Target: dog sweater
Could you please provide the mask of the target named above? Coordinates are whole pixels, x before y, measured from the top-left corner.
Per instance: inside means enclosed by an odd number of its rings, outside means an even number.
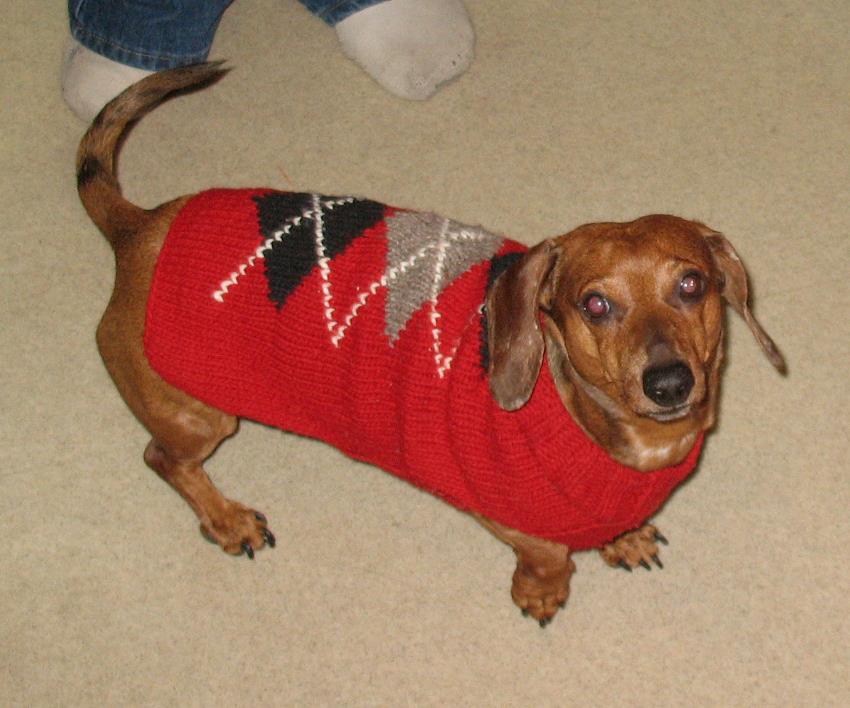
[[[488,388],[485,295],[495,278],[528,249],[519,243],[432,214],[397,209],[368,200],[274,191],[270,189],[206,191],[191,198],[174,220],[158,260],[148,304],[144,343],[148,361],[165,381],[220,411],[328,442],[355,459],[372,463],[466,511],[476,512],[503,525],[580,550],[599,546],[644,523],[696,466],[701,438],[680,465],[643,473],[620,464],[586,436],[563,406],[545,361],[529,402],[514,413],[500,409]]]

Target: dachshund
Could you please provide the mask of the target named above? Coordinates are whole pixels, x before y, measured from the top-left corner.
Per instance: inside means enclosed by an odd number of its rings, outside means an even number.
[[[186,501],[198,517],[203,535],[231,554],[248,556],[277,542],[262,513],[223,496],[204,471],[204,462],[244,417],[329,442],[353,458],[369,461],[469,513],[517,554],[511,594],[521,611],[546,626],[567,600],[574,551],[594,549],[613,567],[661,566],[658,544],[667,541],[648,520],[696,464],[704,434],[715,422],[723,351],[725,303],[742,316],[770,363],[784,372],[784,359],[749,309],[747,271],[727,238],[703,224],[669,215],[651,215],[626,223],[591,223],[531,247],[440,217],[353,198],[259,190],[208,190],[144,210],[123,198],[116,176],[114,156],[127,126],[171,94],[211,84],[227,71],[215,62],[159,72],[130,87],[100,112],[81,141],[77,158],[77,182],[82,204],[115,251],[115,288],[96,333],[102,360],[124,400],[152,437],[143,460]]]

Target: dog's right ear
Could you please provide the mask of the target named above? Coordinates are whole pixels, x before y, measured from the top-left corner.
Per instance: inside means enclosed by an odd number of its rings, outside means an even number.
[[[522,407],[530,397],[541,367],[544,350],[544,341],[539,322],[540,298],[542,287],[552,269],[557,252],[552,241],[546,240],[537,245],[500,275],[490,289],[486,300],[489,359],[489,385],[494,398],[501,408],[512,411]]]

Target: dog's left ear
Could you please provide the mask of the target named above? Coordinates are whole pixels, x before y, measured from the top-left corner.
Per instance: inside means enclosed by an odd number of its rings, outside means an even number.
[[[552,241],[547,240],[537,245],[499,276],[490,289],[486,300],[489,358],[489,385],[496,402],[505,410],[512,411],[522,407],[530,397],[541,367],[544,350],[544,341],[539,321],[540,293],[555,261],[556,250]]]
[[[783,375],[787,370],[784,358],[771,338],[753,316],[749,304],[749,296],[748,277],[742,261],[731,244],[722,234],[706,228],[704,234],[705,240],[711,251],[714,261],[724,278],[722,293],[724,298],[744,320],[769,361]]]

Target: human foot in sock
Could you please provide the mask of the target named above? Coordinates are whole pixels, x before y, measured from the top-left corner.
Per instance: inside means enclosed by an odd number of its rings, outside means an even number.
[[[90,122],[105,104],[130,85],[154,72],[129,66],[107,58],[85,47],[75,40],[70,39],[66,49],[61,72],[61,86],[63,99],[75,114],[84,121]]]
[[[441,85],[460,75],[467,69],[473,58],[474,32],[462,0],[385,0],[348,16],[334,25],[343,50],[382,86],[393,94],[409,99],[423,100],[434,94]],[[89,123],[105,104],[128,86],[153,72],[124,64],[101,55],[72,39],[68,42],[62,67],[61,82],[63,98],[74,113]]]
[[[469,66],[473,57],[474,31],[462,0],[385,0],[357,12],[334,25],[343,50],[382,86],[391,93],[406,99],[423,100],[433,95],[441,85],[462,74]]]

